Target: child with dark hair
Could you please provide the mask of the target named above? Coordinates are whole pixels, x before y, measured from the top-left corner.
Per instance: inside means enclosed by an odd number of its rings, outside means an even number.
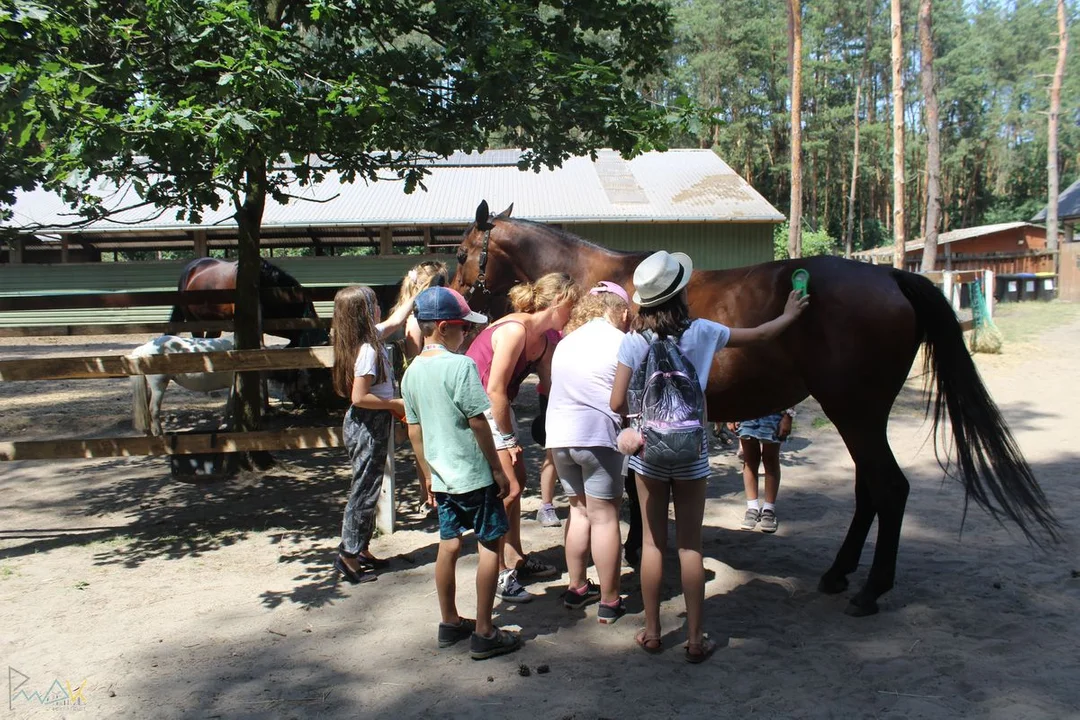
[[[704,661],[716,647],[707,637],[703,629],[704,571],[702,560],[702,528],[708,472],[707,442],[703,442],[698,459],[677,467],[652,465],[636,454],[629,458],[629,467],[636,473],[644,536],[640,575],[647,626],[636,635],[637,644],[648,653],[661,652],[660,601],[664,550],[666,546],[669,497],[674,499],[676,528],[688,630],[684,659],[694,664]],[[792,291],[780,316],[755,328],[732,328],[704,319],[691,319],[686,294],[693,268],[691,259],[685,254],[660,251],[643,260],[635,271],[633,281],[636,290],[632,299],[641,307],[619,349],[618,362],[610,404],[612,410],[627,415],[627,394],[634,370],[646,359],[651,342],[641,333],[646,330],[655,338],[675,338],[679,350],[693,368],[704,393],[715,354],[725,347],[736,347],[773,340],[792,324],[808,305],[809,297]]]

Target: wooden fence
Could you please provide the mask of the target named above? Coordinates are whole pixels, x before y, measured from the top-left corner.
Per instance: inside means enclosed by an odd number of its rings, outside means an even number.
[[[305,348],[270,348],[203,353],[175,353],[137,357],[110,355],[0,360],[0,382],[114,378],[139,375],[193,372],[239,372],[333,367],[332,346]],[[38,460],[178,455],[231,452],[318,449],[343,446],[341,426],[247,432],[207,433],[169,433],[156,437],[144,436],[0,442],[0,461]],[[105,309],[210,302],[232,302],[234,291],[149,292],[0,297],[0,311],[24,311],[40,309],[77,308]],[[102,323],[87,325],[43,325],[0,328],[0,337],[27,337],[61,335],[93,335],[143,333],[173,333],[210,330],[233,331],[233,321],[170,323]],[[377,521],[380,531],[392,533],[395,521],[394,492],[394,450],[392,441],[386,461]],[[261,297],[293,302],[332,296],[340,288],[263,288]],[[265,331],[329,326],[329,319],[289,319],[264,322]]]

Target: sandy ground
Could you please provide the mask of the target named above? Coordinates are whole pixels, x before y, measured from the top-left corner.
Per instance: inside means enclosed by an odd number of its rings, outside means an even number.
[[[567,612],[558,601],[562,581],[530,586],[542,596],[530,605],[497,605],[499,624],[521,627],[527,646],[515,655],[474,663],[464,647],[438,651],[433,569],[437,540],[431,522],[407,511],[416,496],[407,452],[401,452],[401,532],[375,539],[372,550],[394,561],[377,583],[354,587],[337,581],[330,568],[349,480],[342,451],[285,454],[285,465],[266,475],[213,484],[186,484],[171,479],[165,459],[0,464],[0,660],[9,667],[9,717],[236,718],[527,716],[537,718],[695,717],[1080,718],[1080,571],[1076,539],[1080,516],[1075,428],[1080,419],[1080,388],[1074,368],[1080,349],[1080,313],[1075,305],[1017,308],[1000,320],[1009,340],[1005,355],[979,359],[981,370],[1066,528],[1067,542],[1043,552],[973,508],[961,536],[962,494],[958,485],[941,479],[918,407],[915,381],[898,403],[889,435],[913,486],[899,556],[898,586],[883,598],[881,615],[855,620],[842,614],[847,597],[818,595],[815,583],[838,549],[853,508],[853,466],[838,436],[813,402],[804,403],[785,454],[778,534],[737,531],[744,507],[738,465],[730,450],[717,449],[706,514],[707,628],[722,646],[707,664],[689,667],[682,661],[677,565],[671,554],[663,614],[667,650],[655,658],[637,650],[631,637],[643,621],[634,573],[623,574],[632,613],[612,627],[597,625],[594,610]],[[130,434],[128,384],[120,380],[0,384],[0,440]],[[3,341],[0,358],[127,351],[146,338]],[[220,409],[224,399],[203,400],[180,391],[166,400],[168,428],[191,426]],[[533,493],[526,499],[525,546],[561,564],[561,531],[541,528],[531,518],[539,502]],[[49,709],[25,694],[62,689],[82,687],[82,706]],[[472,609],[472,553],[459,566],[459,601],[463,614]],[[523,417],[532,417],[534,396],[525,393]],[[327,422],[282,414],[276,422]],[[865,577],[866,565],[852,578],[853,592]]]

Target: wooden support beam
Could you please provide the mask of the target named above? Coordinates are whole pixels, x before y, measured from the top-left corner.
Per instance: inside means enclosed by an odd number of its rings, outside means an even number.
[[[425,226],[423,229],[423,242],[424,254],[429,254],[432,252],[431,247],[433,240],[433,232],[431,226]]]
[[[159,436],[0,442],[0,461],[77,459],[198,454],[204,453],[318,449],[343,446],[341,426],[314,428],[298,428],[237,433],[169,434]]]
[[[194,255],[196,258],[209,257],[207,231],[204,229],[197,229],[193,231],[193,237]]]
[[[25,251],[26,237],[22,235],[18,235],[8,241],[9,249],[9,264],[21,264],[25,262]]]
[[[333,346],[308,348],[241,350],[207,353],[174,353],[137,357],[120,355],[21,359],[0,361],[0,381],[22,381],[68,379],[96,379],[151,374],[167,374],[203,372],[256,371],[333,367]]]
[[[64,233],[60,235],[61,259],[61,263],[64,264],[68,263],[70,255],[69,250],[69,233]]]
[[[234,290],[202,290],[182,292],[171,290],[167,291],[118,292],[60,295],[10,296],[0,297],[0,311],[18,311],[76,309],[94,309],[205,304],[228,304],[234,301]],[[260,289],[260,296],[265,301],[289,303],[332,301],[341,286],[308,288],[296,287],[265,287]]]
[[[392,228],[388,227],[382,227],[380,230],[380,255],[389,255],[393,254],[393,235]]]
[[[39,337],[138,334],[168,334],[177,335],[184,332],[233,332],[233,321],[205,321],[71,325],[44,325],[0,327],[0,338],[9,337]],[[297,318],[293,319],[267,320],[263,324],[264,332],[272,335],[274,331],[310,329],[316,328],[329,329],[332,324],[332,318]]]

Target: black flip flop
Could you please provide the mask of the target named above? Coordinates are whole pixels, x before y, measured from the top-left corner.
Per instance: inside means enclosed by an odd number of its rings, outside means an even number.
[[[365,572],[362,567],[360,572],[352,571],[344,562],[341,556],[337,556],[334,561],[333,566],[350,584],[358,584],[370,582],[378,580],[377,576],[371,573]]]

